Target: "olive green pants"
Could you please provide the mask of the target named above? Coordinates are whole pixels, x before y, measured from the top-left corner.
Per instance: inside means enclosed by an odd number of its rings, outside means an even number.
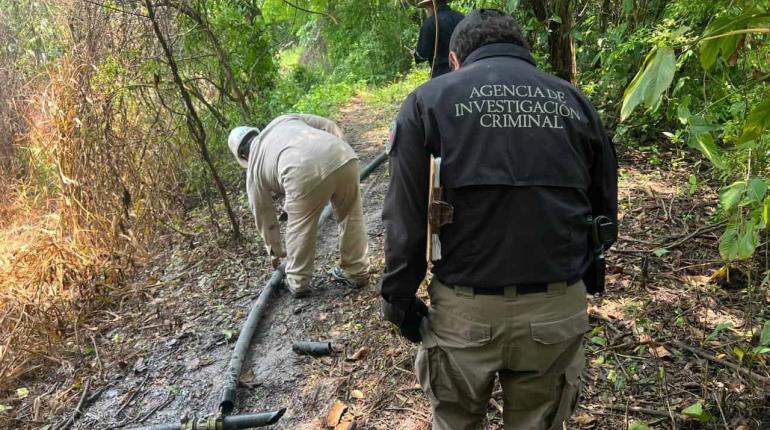
[[[515,287],[506,288],[505,295],[474,295],[472,289],[461,287],[447,287],[434,278],[428,289],[431,303],[430,318],[424,319],[421,328],[423,340],[418,352],[415,365],[418,379],[432,406],[434,430],[469,430],[479,428],[485,417],[495,378],[499,378],[503,391],[504,426],[506,430],[562,430],[575,408],[579,389],[579,378],[584,366],[583,335],[589,328],[585,285],[581,282],[568,286],[564,283],[549,284],[548,292],[517,295]]]
[[[286,270],[286,281],[294,288],[309,286],[313,272],[319,219],[326,205],[331,202],[334,217],[338,223],[339,237],[340,266],[349,278],[355,280],[366,278],[369,269],[367,228],[364,221],[359,181],[359,160],[351,160],[333,172],[316,186],[304,197],[297,199],[287,199],[285,207],[288,214],[286,233],[287,261]]]

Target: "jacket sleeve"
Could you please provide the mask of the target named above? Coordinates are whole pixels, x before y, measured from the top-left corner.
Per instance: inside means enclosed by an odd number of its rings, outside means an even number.
[[[434,53],[435,35],[435,17],[429,17],[422,26],[420,32],[416,49],[414,54],[415,62],[418,64],[422,62],[430,61]]]
[[[417,289],[424,278],[427,270],[426,249],[429,168],[430,156],[426,146],[425,130],[414,92],[403,104],[396,121],[394,140],[391,145],[389,166],[390,184],[385,198],[382,216],[386,234],[385,241],[385,269],[379,287],[380,293],[389,306],[384,308],[407,309],[413,303]],[[385,317],[393,321],[398,317],[389,316],[387,309]]]
[[[309,114],[298,114],[299,118],[308,125],[314,128],[324,131],[344,140],[344,134],[339,126],[333,121],[323,117],[315,115]]]
[[[588,194],[592,208],[592,216],[604,215],[611,219],[615,225],[613,242],[617,239],[618,213],[618,167],[615,148],[605,131],[597,114],[594,114],[594,125],[593,160],[591,170],[591,183]]]
[[[256,227],[266,246],[267,251],[270,256],[281,257],[285,257],[286,253],[284,249],[280,234],[280,229],[275,210],[271,196],[270,190],[263,186],[260,181],[249,172],[247,179],[247,193],[249,202],[249,206],[254,216]]]

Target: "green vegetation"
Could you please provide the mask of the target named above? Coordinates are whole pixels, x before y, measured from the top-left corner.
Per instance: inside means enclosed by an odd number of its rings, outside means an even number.
[[[764,132],[770,125],[770,106],[766,81],[770,71],[766,59],[768,52],[766,24],[770,18],[767,2],[754,1],[730,1],[714,2],[678,1],[662,10],[662,23],[653,28],[644,28],[643,43],[652,46],[641,68],[625,90],[620,120],[627,121],[639,104],[647,107],[646,114],[638,117],[637,121],[652,119],[658,124],[651,132],[663,133],[675,145],[684,143],[700,152],[713,168],[713,178],[731,183],[723,188],[720,199],[722,214],[728,221],[728,226],[720,240],[720,254],[727,261],[750,258],[760,243],[760,232],[769,226],[770,198],[766,198],[770,141]]]
[[[225,242],[247,218],[237,211],[246,206],[242,191],[243,174],[224,145],[230,128],[244,123],[260,127],[279,114],[296,111],[336,117],[340,107],[355,97],[393,117],[401,99],[428,79],[427,67],[414,67],[411,55],[424,14],[408,0],[200,0],[115,2],[104,0],[0,0],[0,194],[0,311],[0,375],[5,375],[0,394],[11,400],[19,378],[32,378],[45,370],[47,356],[81,359],[99,354],[86,337],[74,336],[96,312],[111,307],[161,231],[194,236],[183,223],[186,216],[205,212]],[[539,66],[569,79],[569,65],[576,66],[575,84],[593,100],[622,155],[628,148],[641,153],[649,165],[664,167],[664,163],[690,166],[677,197],[692,199],[708,187],[721,190],[707,201],[718,209],[707,217],[721,236],[718,248],[727,275],[735,267],[748,273],[746,294],[740,293],[750,309],[746,327],[719,325],[705,330],[700,347],[732,335],[731,352],[743,366],[767,362],[770,351],[770,322],[757,329],[755,303],[765,303],[757,292],[770,283],[767,255],[767,231],[770,226],[770,42],[770,8],[766,0],[453,0],[453,7],[465,12],[481,7],[496,7],[512,13],[522,25]],[[617,392],[627,390],[642,367],[640,359],[617,372],[612,342],[616,334],[601,329],[590,334],[590,345],[603,351],[596,360]],[[628,319],[648,323],[645,313],[653,301],[648,297],[630,297],[620,312]],[[646,282],[648,260],[682,257],[661,242],[644,255],[640,277]],[[697,420],[715,422],[706,399],[678,411]],[[688,315],[676,316],[677,327],[687,327]],[[633,175],[621,171],[621,184],[633,181]],[[663,176],[657,171],[645,174],[652,182]],[[632,211],[630,200],[620,203],[624,211]],[[124,334],[114,334],[113,342],[122,343]],[[633,421],[628,428],[648,428]],[[13,407],[0,404],[0,414]]]

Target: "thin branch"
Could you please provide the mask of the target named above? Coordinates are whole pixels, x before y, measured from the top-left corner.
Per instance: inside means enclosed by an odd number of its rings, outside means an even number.
[[[287,0],[282,0],[283,2],[292,7],[298,10],[308,13],[315,14],[327,17],[331,19],[335,24],[339,24],[338,23],[337,19],[333,16],[329,14],[323,12],[315,11],[303,8],[290,2]]]
[[[200,101],[209,111],[214,117],[221,126],[226,129],[229,125],[223,114],[219,112],[216,108],[207,101],[203,95],[199,92],[196,87],[189,88],[191,95]]]
[[[741,34],[754,33],[770,33],[770,29],[766,28],[749,28],[747,29],[731,31],[724,33],[712,36],[704,37],[701,41],[705,41],[724,37]]]
[[[87,379],[84,385],[79,402],[72,413],[71,417],[64,422],[60,427],[56,426],[58,430],[66,430],[70,428],[77,420],[82,414],[85,403],[86,397],[88,393],[90,386],[90,379]]]
[[[639,413],[657,417],[666,418],[670,418],[670,414],[665,411],[653,409],[630,405],[611,404],[611,405],[602,406],[605,408],[613,411],[626,413],[631,412]],[[674,413],[673,416],[681,420],[687,420],[687,417],[683,415],[678,413]],[[591,411],[591,409],[586,409]]]
[[[206,134],[204,126],[198,115],[196,110],[192,102],[189,90],[185,86],[172,52],[162,32],[158,21],[155,15],[155,9],[151,0],[145,0],[145,4],[147,8],[152,27],[157,39],[167,58],[169,67],[171,70],[173,79],[177,86],[187,111],[187,124],[190,134],[194,137],[198,144],[203,159],[210,171],[223,202],[233,230],[233,237],[240,240],[241,236],[239,225],[231,206],[226,190],[210,156],[209,151],[206,145]]]
[[[228,92],[223,86],[216,83],[208,77],[204,76],[197,76],[191,77],[186,79],[186,82],[203,81],[208,83],[218,90],[220,94],[224,96],[228,99],[236,103],[238,102],[237,98]]]
[[[140,13],[130,11],[101,3],[89,0],[80,0],[86,3],[100,7],[106,9],[118,12],[125,14],[143,18],[148,18],[148,16]]]
[[[724,360],[719,359],[703,350],[690,346],[678,340],[671,340],[669,343],[674,346],[692,353],[715,363],[732,369],[744,375],[762,382],[762,383],[770,385],[770,377],[764,376],[752,371],[749,369]]]
[[[239,107],[244,118],[250,117],[250,111],[244,95],[237,81],[236,81],[234,72],[228,56],[222,47],[218,37],[210,27],[207,17],[191,7],[187,7],[180,3],[178,10],[196,22],[207,36],[215,53],[219,59],[222,65],[222,69],[225,73],[235,95],[235,100]]]

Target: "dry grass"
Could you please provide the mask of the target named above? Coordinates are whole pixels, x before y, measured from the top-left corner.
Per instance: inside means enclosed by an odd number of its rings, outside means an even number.
[[[17,380],[50,366],[72,369],[73,365],[66,362],[66,351],[61,350],[69,336],[75,334],[75,349],[81,344],[78,329],[83,329],[85,319],[98,303],[108,287],[120,284],[126,269],[126,259],[107,258],[103,248],[94,244],[92,236],[86,231],[76,231],[65,235],[61,228],[61,217],[54,213],[46,213],[30,205],[28,200],[16,197],[11,211],[5,208],[5,214],[11,213],[13,221],[6,224],[0,234],[0,342],[0,386],[6,389],[15,389]]]
[[[180,188],[177,176],[185,159],[176,146],[167,144],[174,122],[158,113],[142,109],[137,96],[124,90],[138,66],[129,63],[112,66],[120,72],[101,76],[100,65],[113,60],[110,53],[132,37],[131,31],[141,30],[105,19],[99,12],[80,12],[81,21],[70,24],[74,46],[48,67],[44,83],[32,91],[24,110],[26,133],[14,137],[24,155],[23,179],[10,181],[12,176],[2,171],[0,213],[0,404],[17,408],[23,401],[14,391],[43,379],[58,383],[44,406],[35,401],[34,411],[12,411],[16,415],[41,419],[62,413],[78,392],[85,376],[83,358],[91,344],[97,324],[97,311],[109,307],[125,295],[120,289],[144,253],[143,245],[152,239],[160,222],[174,215],[178,197],[167,191]]]

